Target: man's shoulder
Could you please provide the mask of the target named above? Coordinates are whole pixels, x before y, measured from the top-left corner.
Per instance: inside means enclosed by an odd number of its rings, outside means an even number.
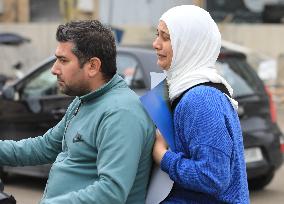
[[[127,87],[126,88],[116,89],[112,91],[111,91],[104,96],[102,100],[105,102],[103,103],[107,103],[109,107],[124,108],[133,108],[137,106],[141,106],[141,101],[140,103],[139,97],[135,92]]]

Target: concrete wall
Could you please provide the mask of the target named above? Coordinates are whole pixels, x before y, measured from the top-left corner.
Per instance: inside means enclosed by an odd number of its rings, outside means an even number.
[[[31,39],[31,43],[35,48],[35,52],[37,53],[28,53],[31,54],[38,54],[38,55],[43,57],[51,54],[54,53],[55,45],[56,47],[56,42],[55,37],[56,29],[59,23],[34,23],[12,24],[6,24],[2,23],[4,24],[0,24],[0,31],[1,33],[6,32],[10,32],[17,33],[21,35],[30,39]]]
[[[144,25],[156,26],[158,21],[160,17],[165,11],[174,6],[186,4],[191,4],[194,2],[191,0],[133,0],[118,0],[120,1],[114,0],[101,0],[99,4],[99,19],[104,23],[113,25],[117,26],[126,25]]]
[[[219,24],[219,28],[222,34],[222,38],[251,48],[261,52],[267,55],[277,58],[279,54],[284,53],[284,24]]]
[[[22,68],[23,74],[27,72],[36,64],[47,57],[53,54],[55,50],[56,46],[55,34],[58,23],[48,24],[34,23],[32,24],[0,24],[0,32],[3,33],[15,33],[20,35],[31,40],[30,42],[22,44],[17,46],[5,45],[0,45],[0,74],[4,74],[13,77],[18,77],[18,72],[15,72],[12,68],[14,65],[20,62],[22,64]]]
[[[256,50],[273,57],[278,57],[280,53],[284,53],[284,25],[280,24],[219,24],[219,28],[222,34],[222,38]],[[32,39],[32,43],[37,47],[37,51],[41,56],[53,54],[56,45],[55,34],[58,23],[31,23],[29,24],[0,24],[0,32],[15,32]],[[156,29],[155,27],[138,25],[134,26],[128,25],[119,27],[125,29],[125,34],[123,42],[127,44],[134,44],[149,43],[153,39]]]
[[[251,48],[272,57],[277,58],[284,53],[284,26],[280,24],[271,25],[261,24],[219,24],[219,27],[222,34],[222,38]],[[31,39],[31,43],[32,51],[18,53],[22,58],[26,57],[29,58],[29,64],[33,64],[53,54],[55,50],[56,46],[55,34],[58,23],[33,23],[29,24],[0,24],[0,32],[15,32]],[[125,34],[122,43],[125,44],[151,44],[155,36],[156,28],[152,26],[145,26],[138,25],[134,26],[121,26],[120,28],[125,29]]]
[[[226,40],[231,41],[244,46],[251,48],[256,51],[262,53],[275,59],[276,61],[276,68],[271,68],[268,72],[274,72],[276,75],[276,80],[268,81],[266,83],[273,85],[284,86],[284,36],[284,24],[219,24],[219,28],[222,34],[222,38]],[[271,70],[275,69],[274,71]]]

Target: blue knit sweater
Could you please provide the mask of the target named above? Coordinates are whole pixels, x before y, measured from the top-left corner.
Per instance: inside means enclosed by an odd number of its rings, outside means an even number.
[[[175,203],[181,204],[194,203],[240,203],[245,204],[249,203],[249,196],[246,171],[244,157],[244,151],[242,133],[237,113],[233,108],[228,98],[220,91],[212,87],[200,85],[189,90],[182,98],[178,104],[174,112],[174,123],[176,150],[175,152],[167,151],[161,162],[161,166],[162,170],[169,174],[170,178],[175,182],[170,194],[162,203],[164,204]]]

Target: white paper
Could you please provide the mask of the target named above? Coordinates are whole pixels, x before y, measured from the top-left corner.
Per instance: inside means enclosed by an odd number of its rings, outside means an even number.
[[[150,72],[151,82],[151,89],[152,89],[156,86],[162,81],[166,78],[166,77],[165,73],[162,73]]]
[[[152,171],[151,177],[148,189],[146,200],[145,204],[157,204],[164,200],[170,192],[172,188],[173,184],[173,182],[166,173],[161,170],[157,165],[155,165]]]

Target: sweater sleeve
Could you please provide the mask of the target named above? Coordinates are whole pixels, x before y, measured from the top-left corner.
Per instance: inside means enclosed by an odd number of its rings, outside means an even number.
[[[17,166],[39,165],[42,164],[52,163],[62,148],[62,136],[64,131],[65,125],[65,119],[63,118],[56,126],[48,130],[44,135],[33,138],[24,139],[19,141],[5,140],[7,141],[0,141],[0,165]]]
[[[127,110],[119,110],[108,113],[101,123],[99,128],[97,141],[98,149],[97,165],[99,180],[83,189],[71,192],[64,195],[45,200],[44,204],[62,204],[66,203],[71,204],[87,203],[100,204],[111,204],[109,203],[121,204],[125,203],[135,180],[143,148],[147,144],[145,138],[149,139],[149,142],[153,142],[153,138],[147,138],[147,134],[143,128],[143,124],[134,114]],[[145,166],[145,171],[147,171],[147,166]],[[148,153],[152,153],[150,149]],[[148,178],[143,178],[144,181]]]
[[[177,107],[175,115],[175,127],[177,136],[179,139],[175,141],[185,150],[181,152],[173,152],[167,151],[161,162],[161,169],[168,173],[171,179],[184,188],[210,194],[217,194],[225,190],[229,184],[230,180],[230,163],[233,145],[231,137],[227,127],[226,113],[225,114],[220,101],[226,102],[225,97],[217,98],[221,96],[208,93],[204,95],[203,94],[186,94]]]

